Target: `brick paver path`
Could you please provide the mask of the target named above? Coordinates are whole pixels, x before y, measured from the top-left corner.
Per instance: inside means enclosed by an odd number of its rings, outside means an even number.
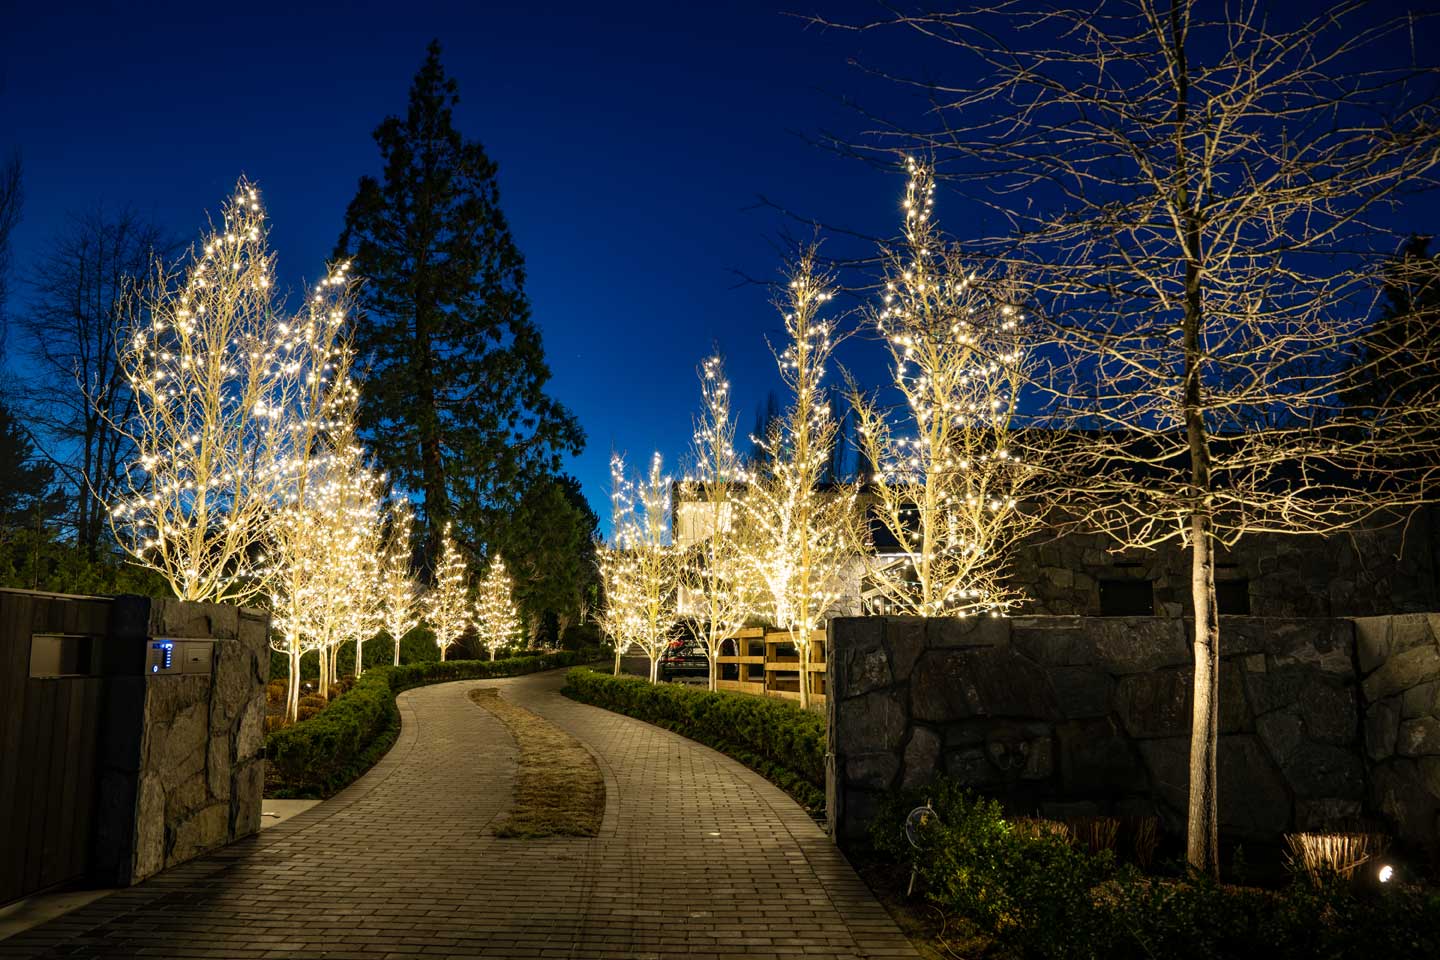
[[[390,957],[616,958],[908,957],[917,955],[822,831],[789,797],[750,770],[703,746],[648,724],[570,701],[557,693],[564,676],[556,672],[506,680],[457,682],[413,690],[401,695],[402,733],[395,747],[370,773],[331,800],[251,838],[0,943],[0,956],[89,957],[385,958]],[[499,721],[467,699],[469,689],[488,685],[555,722],[590,747],[606,776],[607,804],[600,836],[504,841],[487,835],[487,826],[508,804],[515,766],[514,744]]]

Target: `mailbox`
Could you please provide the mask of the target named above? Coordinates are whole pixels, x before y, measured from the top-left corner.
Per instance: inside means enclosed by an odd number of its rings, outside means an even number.
[[[167,638],[154,638],[148,643],[145,673],[154,675],[175,674],[210,674],[212,670],[214,640],[191,640]]]

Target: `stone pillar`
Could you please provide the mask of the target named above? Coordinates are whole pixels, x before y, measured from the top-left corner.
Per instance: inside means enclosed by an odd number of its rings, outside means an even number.
[[[268,664],[268,613],[229,606],[123,596],[114,601],[105,665],[109,681],[100,752],[100,807],[97,815],[95,872],[98,881],[124,886],[258,830],[263,782],[262,746]],[[147,642],[157,637],[214,640],[211,673],[146,674],[144,670]]]

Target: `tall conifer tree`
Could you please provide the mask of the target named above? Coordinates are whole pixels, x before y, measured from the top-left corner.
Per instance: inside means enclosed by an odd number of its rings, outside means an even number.
[[[453,519],[456,536],[474,546],[493,537],[500,518],[520,499],[528,477],[551,475],[565,452],[579,453],[585,437],[573,415],[544,391],[550,375],[524,290],[525,266],[500,207],[495,165],[479,142],[464,139],[452,122],[458,87],[442,70],[439,42],[432,42],[412,85],[406,115],[387,117],[373,133],[383,160],[382,177],[363,176],[348,210],[337,254],[352,259],[356,274],[364,279],[356,341],[362,361],[370,365],[361,420],[364,433],[397,483],[421,494],[421,517],[428,554],[434,556],[441,529]]]

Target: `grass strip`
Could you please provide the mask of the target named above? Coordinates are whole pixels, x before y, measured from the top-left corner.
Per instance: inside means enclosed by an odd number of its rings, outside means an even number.
[[[470,691],[469,698],[502,722],[516,742],[520,754],[512,811],[493,830],[498,837],[528,839],[555,836],[597,836],[603,816],[605,801],[604,779],[593,757],[580,742],[544,718],[499,696],[497,689],[483,688]]]

